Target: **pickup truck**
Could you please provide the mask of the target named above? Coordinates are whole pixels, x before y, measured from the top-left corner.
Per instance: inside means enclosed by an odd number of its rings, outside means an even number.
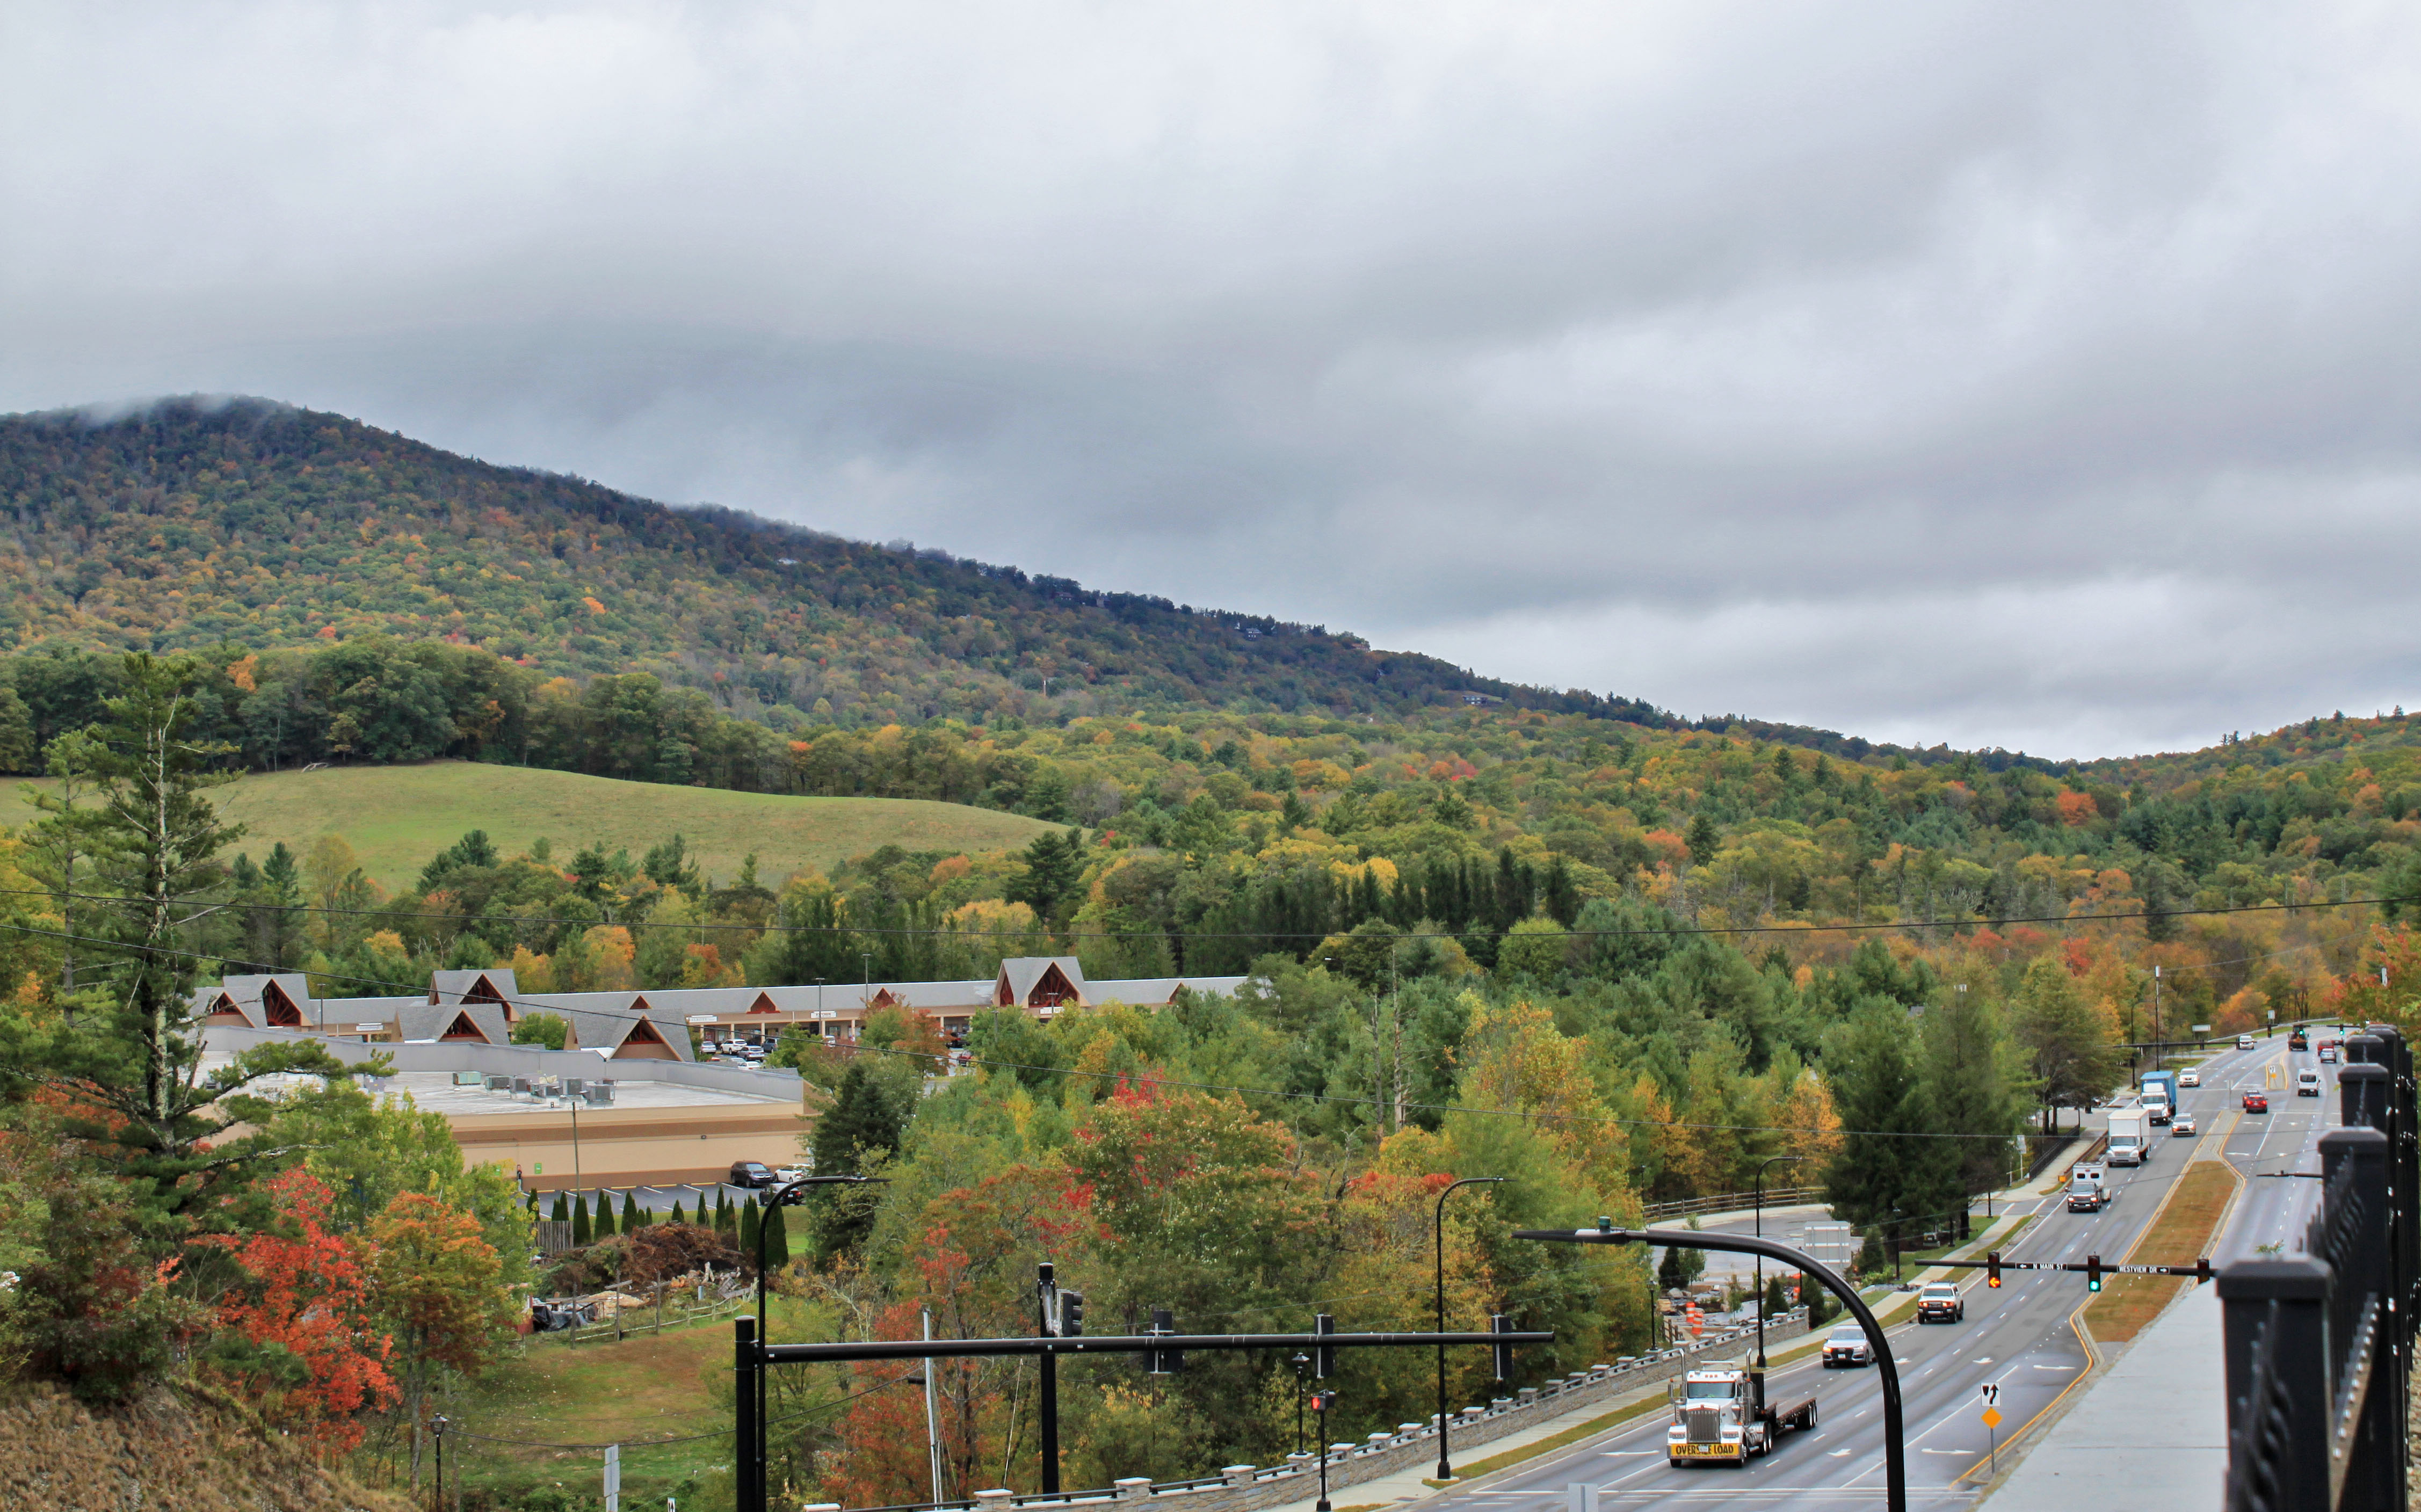
[[[1926,1284],[1919,1292],[1916,1312],[1916,1321],[1921,1324],[1939,1320],[1955,1323],[1963,1321],[1963,1297],[1954,1282],[1940,1281]]]

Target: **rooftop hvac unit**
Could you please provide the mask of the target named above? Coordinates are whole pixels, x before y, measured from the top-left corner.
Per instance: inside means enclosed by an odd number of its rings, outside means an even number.
[[[592,1105],[603,1104],[610,1105],[614,1102],[615,1084],[610,1080],[588,1083],[587,1097]]]
[[[516,1095],[531,1095],[534,1090],[530,1078],[516,1076],[510,1079],[510,1090]]]

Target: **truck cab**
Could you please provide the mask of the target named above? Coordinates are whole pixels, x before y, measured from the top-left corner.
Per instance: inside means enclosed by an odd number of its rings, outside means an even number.
[[[2107,1162],[2113,1165],[2140,1165],[2148,1156],[2146,1110],[2139,1106],[2134,1108],[2115,1110],[2108,1115]]]
[[[2141,1081],[2141,1104],[2146,1114],[2148,1123],[2153,1127],[2165,1126],[2170,1120],[2179,1101],[2179,1091],[2176,1072],[2160,1070],[2145,1074]]]
[[[1812,1396],[1780,1408],[1765,1400],[1763,1373],[1746,1368],[1745,1363],[1690,1371],[1668,1388],[1672,1419],[1667,1431],[1667,1460],[1673,1467],[1709,1463],[1746,1464],[1750,1458],[1771,1453],[1780,1433],[1788,1428],[1813,1429],[1817,1420],[1817,1404]]]

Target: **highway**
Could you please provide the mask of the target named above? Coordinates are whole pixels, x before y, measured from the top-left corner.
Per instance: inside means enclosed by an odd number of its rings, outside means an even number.
[[[1783,1404],[1816,1395],[1820,1421],[1813,1433],[1783,1435],[1773,1453],[1746,1466],[1670,1466],[1663,1456],[1664,1413],[1653,1413],[1467,1492],[1445,1492],[1424,1504],[1446,1512],[1538,1512],[1561,1507],[1571,1483],[1595,1484],[1604,1504],[1698,1509],[1727,1504],[1818,1508],[1878,1506],[1885,1494],[1881,1390],[1873,1369],[1826,1370],[1810,1359],[1772,1372],[1768,1398]],[[2181,1089],[2182,1111],[2198,1122],[2195,1138],[2163,1136],[2144,1167],[2110,1169],[2115,1199],[2101,1212],[2070,1214],[2057,1192],[2002,1252],[2006,1260],[2080,1261],[2092,1252],[2114,1263],[2124,1257],[2198,1146],[2223,1140],[2226,1158],[2253,1179],[2213,1254],[2221,1261],[2273,1242],[2295,1246],[2319,1183],[2265,1173],[2319,1170],[2317,1140],[2335,1120],[2334,1067],[2320,1067],[2326,1090],[2318,1099],[2294,1095],[2295,1071],[2316,1064],[2311,1053],[2289,1053],[2284,1035],[2214,1055],[2200,1067],[2201,1087]],[[1964,1283],[1968,1313],[1962,1324],[1900,1324],[1888,1331],[1901,1375],[1911,1506],[1939,1506],[1971,1502],[1989,1470],[1991,1445],[1980,1418],[1982,1384],[2000,1385],[2001,1442],[2026,1428],[2084,1374],[2091,1363],[2072,1319],[2089,1299],[2082,1274],[2008,1271],[1995,1291],[1977,1270]],[[2264,1115],[2241,1111],[2243,1089],[2266,1089],[2273,1111]],[[2216,1359],[2194,1367],[2220,1369]]]

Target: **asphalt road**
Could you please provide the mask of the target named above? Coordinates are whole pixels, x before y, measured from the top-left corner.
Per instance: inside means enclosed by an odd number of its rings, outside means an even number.
[[[1663,1452],[1666,1417],[1654,1413],[1475,1491],[1446,1494],[1426,1504],[1445,1512],[1559,1512],[1571,1483],[1595,1484],[1607,1505],[1685,1508],[1786,1504],[1795,1508],[1871,1506],[1885,1496],[1882,1414],[1878,1373],[1870,1369],[1826,1371],[1812,1360],[1770,1374],[1768,1398],[1781,1405],[1815,1395],[1820,1422],[1813,1433],[1783,1435],[1773,1453],[1746,1466],[1670,1467]],[[1911,1506],[1967,1503],[1990,1464],[1992,1438],[1980,1420],[1982,1384],[2000,1385],[2001,1440],[2023,1430],[2084,1373],[2090,1362],[2070,1320],[2089,1298],[2080,1274],[2007,1271],[1997,1291],[1976,1270],[1966,1280],[1967,1317],[1957,1325],[1898,1325],[1888,1332],[1901,1376]],[[2182,1111],[2198,1120],[2195,1139],[2165,1137],[2144,1167],[2111,1169],[2115,1200],[2100,1213],[2070,1214],[2057,1193],[2043,1202],[2038,1218],[2002,1249],[2005,1259],[2078,1261],[2094,1252],[2116,1263],[2135,1241],[2198,1141],[2225,1140],[2227,1158],[2255,1178],[2215,1253],[2223,1259],[2259,1244],[2297,1239],[2318,1182],[2266,1176],[2273,1171],[2318,1171],[2317,1138],[2335,1118],[2334,1067],[2320,1067],[2328,1089],[2319,1099],[2294,1096],[2294,1072],[2315,1063],[2311,1054],[2288,1054],[2284,1036],[2215,1056],[2201,1067],[2202,1087],[2181,1089]],[[2244,1087],[2266,1087],[2273,1112],[2261,1115],[2240,1111]]]

